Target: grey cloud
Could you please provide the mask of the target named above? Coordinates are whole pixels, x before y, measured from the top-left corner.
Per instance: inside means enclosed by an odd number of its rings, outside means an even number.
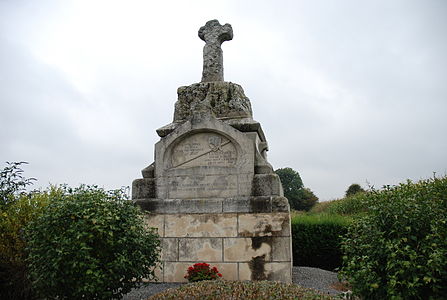
[[[408,178],[416,179],[447,172],[447,142],[444,137],[447,126],[447,86],[444,81],[447,76],[447,18],[447,4],[443,1],[283,1],[280,5],[270,1],[232,2],[219,14],[224,16],[221,21],[233,24],[234,40],[224,46],[225,79],[242,85],[253,106],[254,118],[261,122],[270,144],[269,157],[275,168],[289,166],[299,171],[305,184],[324,200],[342,196],[347,187],[355,181],[364,185],[366,180],[377,187],[386,184],[395,184]],[[114,61],[102,62],[90,93],[81,92],[61,71],[39,62],[21,42],[31,31],[30,24],[45,17],[45,10],[51,11],[52,3],[43,1],[39,13],[32,20],[12,18],[27,9],[22,4],[3,6],[3,37],[0,41],[0,97],[1,105],[0,136],[3,146],[0,152],[1,160],[30,160],[32,175],[43,181],[77,183],[82,181],[113,187],[128,185],[153,158],[153,145],[158,139],[155,129],[171,122],[177,87],[200,81],[202,44],[191,24],[205,24],[193,16],[180,14],[163,27],[165,34],[150,35],[161,28],[149,27],[147,36],[137,38],[142,40],[149,39],[155,52],[145,53],[146,57],[134,58],[132,52]],[[88,112],[92,126],[91,135],[95,132],[102,140],[80,134],[80,123],[73,118],[73,111]],[[192,4],[200,16],[208,15],[214,19],[215,11]],[[140,46],[139,40],[132,40],[132,47],[126,47],[126,52]],[[170,18],[172,13],[163,7],[158,13]],[[179,41],[171,38],[180,31],[182,36]],[[95,116],[106,123],[94,122]]]

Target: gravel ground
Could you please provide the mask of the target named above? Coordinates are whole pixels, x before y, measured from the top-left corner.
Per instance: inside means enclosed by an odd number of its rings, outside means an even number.
[[[322,292],[334,295],[341,293],[341,292],[331,288],[331,285],[339,282],[337,277],[337,273],[332,272],[316,268],[306,267],[293,267],[292,272],[292,279],[294,283],[306,288],[310,288],[318,290]]]
[[[293,267],[292,273],[293,283],[297,284],[303,287],[315,289],[330,294],[337,294],[341,292],[331,288],[331,285],[338,282],[337,275],[336,273],[316,268],[306,267]],[[158,293],[170,288],[175,288],[183,284],[181,283],[148,283],[143,285],[139,288],[133,290],[122,298],[122,300],[146,300],[150,296]]]

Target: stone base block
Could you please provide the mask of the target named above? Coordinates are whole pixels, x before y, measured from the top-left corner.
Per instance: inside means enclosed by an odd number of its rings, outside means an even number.
[[[145,221],[147,227],[155,227],[161,238],[163,269],[156,271],[160,282],[185,282],[184,276],[188,267],[199,262],[206,262],[218,268],[225,280],[277,280],[291,283],[292,254],[291,246],[290,216],[287,212],[271,213],[213,213],[191,214],[158,214],[150,213],[146,215]]]

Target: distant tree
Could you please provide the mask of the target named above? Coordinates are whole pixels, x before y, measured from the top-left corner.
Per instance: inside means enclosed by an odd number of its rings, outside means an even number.
[[[361,192],[365,192],[365,190],[358,184],[354,183],[349,186],[345,193],[345,196],[348,197]]]
[[[284,195],[288,200],[291,208],[297,210],[310,210],[313,205],[318,201],[318,199],[311,190],[304,187],[302,180],[298,172],[290,168],[282,168],[275,171],[275,172],[280,178],[284,191]]]
[[[295,206],[297,211],[298,210],[302,210],[309,211],[318,201],[318,197],[308,188],[301,188],[299,192],[300,198],[299,196],[299,201],[296,201]]]
[[[296,193],[299,189],[303,188],[303,183],[301,178],[298,172],[292,169],[293,168],[281,168],[276,170],[275,173],[280,177],[282,185],[283,185],[284,193],[288,195],[295,192]]]

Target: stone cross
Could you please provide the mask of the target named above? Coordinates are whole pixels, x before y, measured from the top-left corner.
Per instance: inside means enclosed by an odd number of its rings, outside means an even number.
[[[220,45],[225,41],[232,40],[233,36],[232,28],[230,24],[220,25],[219,20],[210,20],[205,25],[200,28],[198,34],[201,39],[206,42],[203,51],[203,63],[202,82],[220,81],[224,81],[223,70],[223,53]]]

